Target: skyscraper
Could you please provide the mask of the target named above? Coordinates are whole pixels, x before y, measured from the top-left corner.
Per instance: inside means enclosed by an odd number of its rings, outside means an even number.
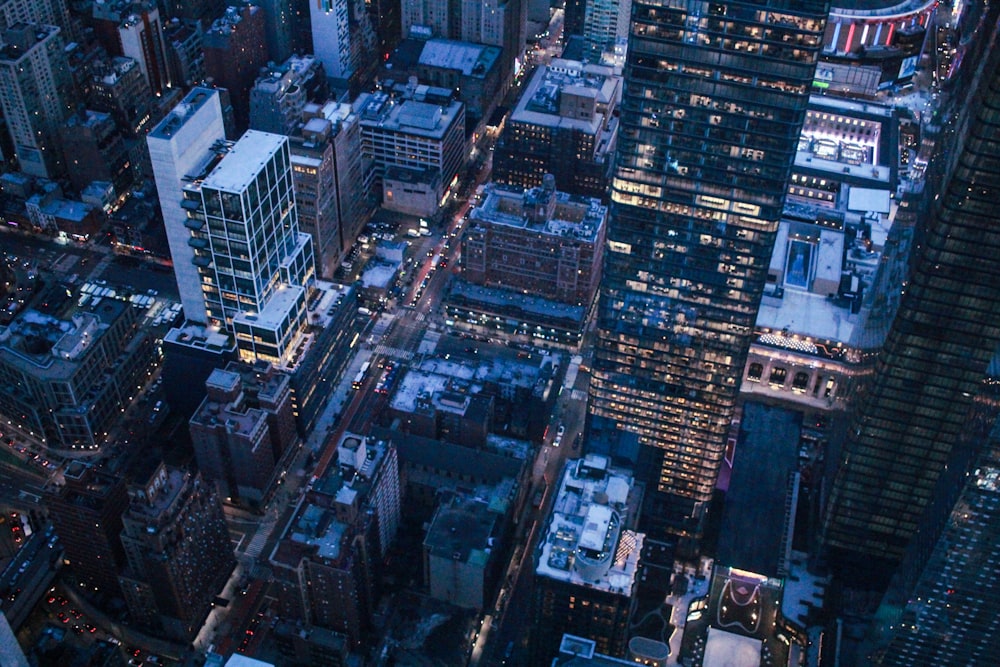
[[[876,617],[876,663],[889,666],[991,664],[1000,650],[1000,584],[995,575],[1000,557],[1000,430],[995,429],[990,436],[976,443],[982,449],[972,466],[958,466],[948,481],[950,486],[961,488],[958,501],[953,504],[943,524],[921,534],[920,544],[912,545],[893,581]]]
[[[868,389],[856,405],[827,508],[822,534],[832,562],[845,563],[861,559],[868,568],[874,559],[883,559],[889,564],[898,563],[933,497],[936,484],[951,463],[952,454],[989,361],[1000,341],[1000,222],[995,196],[1000,186],[1000,52],[998,48],[997,7],[991,7],[977,29],[978,37],[963,56],[964,69],[953,82],[955,112],[938,138],[938,150],[928,169],[924,220],[919,223],[922,242],[911,264],[910,275]]]
[[[59,128],[71,112],[74,101],[72,83],[64,52],[64,44],[59,27],[40,24],[18,23],[3,34],[3,45],[0,51],[0,106],[14,145],[17,160],[22,171],[33,176],[53,178],[61,175],[63,170],[61,151],[56,146]]]
[[[601,293],[589,409],[591,448],[638,461],[637,472],[647,483],[647,530],[697,534],[704,505],[712,496],[766,274],[825,23],[827,2],[637,2],[633,6],[615,170],[611,188],[611,215]]]
[[[315,274],[311,237],[298,231],[288,139],[284,136],[249,130],[235,143],[224,141],[218,92],[197,87],[149,135],[147,139],[180,295],[187,320],[225,329],[235,334],[241,358],[248,361],[265,360],[280,366],[290,364],[307,325],[306,290],[314,282]]]

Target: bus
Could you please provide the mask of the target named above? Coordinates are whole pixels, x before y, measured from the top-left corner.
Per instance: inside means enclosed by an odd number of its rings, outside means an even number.
[[[352,383],[352,389],[356,390],[360,389],[364,381],[366,375],[370,367],[370,361],[365,361]]]

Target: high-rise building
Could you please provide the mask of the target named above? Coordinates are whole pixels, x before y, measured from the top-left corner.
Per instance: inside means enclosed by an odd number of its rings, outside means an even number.
[[[205,75],[211,79],[215,86],[226,88],[230,94],[237,135],[241,134],[249,125],[249,96],[260,70],[268,61],[264,13],[258,6],[248,3],[239,7],[235,6],[228,7],[223,15],[214,21],[203,35],[204,65]]]
[[[621,96],[622,80],[610,67],[554,58],[549,64],[540,66],[531,79],[501,133],[493,157],[493,177],[497,182],[528,188],[541,185],[544,174],[553,174],[559,191],[592,197],[605,197],[608,189],[618,124],[617,109]]]
[[[196,87],[147,137],[185,317],[189,320],[222,327],[234,333],[242,359],[249,361],[266,360],[280,366],[291,364],[307,323],[306,291],[315,276],[311,237],[298,231],[287,137],[250,130],[236,143],[225,142],[221,134],[221,106],[216,92]]]
[[[167,51],[166,56],[169,75],[176,85],[185,88],[200,84],[205,78],[204,63],[205,59],[203,47],[203,30],[199,21],[174,18],[165,25],[163,33]]]
[[[433,37],[502,47],[501,83],[503,91],[511,84],[515,69],[515,60],[522,60],[525,47],[527,24],[527,0],[402,0],[402,37]]]
[[[229,363],[225,370],[215,368],[206,381],[207,396],[188,423],[199,470],[207,480],[216,481],[226,498],[235,497],[246,503],[260,503],[275,480],[275,467],[281,456],[297,438],[288,375],[278,371],[265,361],[252,364]]]
[[[325,101],[328,96],[328,86],[322,63],[312,55],[290,57],[280,65],[271,65],[261,73],[250,92],[250,128],[263,131],[288,135],[292,135],[303,120],[303,112],[307,103]]]
[[[128,56],[137,62],[153,93],[160,94],[172,85],[167,64],[167,54],[163,34],[163,26],[157,5],[153,0],[115,0],[108,2],[93,2],[92,17],[95,31],[105,49],[113,56]]]
[[[531,665],[549,664],[557,654],[563,634],[571,631],[594,642],[603,654],[624,657],[628,646],[630,617],[637,603],[636,593],[640,556],[645,536],[633,529],[642,491],[629,470],[611,466],[608,457],[589,453],[583,458],[568,462],[556,487],[552,510],[539,543],[533,587],[533,627],[531,637]]]
[[[273,589],[281,617],[345,634],[352,646],[358,646],[370,625],[378,600],[379,587],[376,574],[395,536],[399,521],[400,505],[399,470],[395,447],[389,442],[374,442],[352,433],[345,433],[337,447],[337,457],[327,469],[320,471],[302,496],[269,559],[274,575]]]
[[[325,278],[332,278],[358,237],[373,208],[368,195],[367,166],[361,152],[361,129],[358,116],[350,104],[329,101],[322,105],[307,104],[300,117],[298,130],[290,139],[293,179],[301,229],[312,236],[318,274]]]
[[[996,156],[1000,150],[1000,50],[996,8],[991,6],[981,22],[980,38],[967,45],[962,71],[951,83],[953,117],[936,137],[938,149],[928,168],[921,209],[925,214],[918,226],[921,242],[913,257],[899,306],[867,389],[856,402],[828,505],[822,533],[833,563],[897,563],[920,526],[921,517],[931,501],[940,477],[951,465],[952,454],[990,360],[1000,341],[1000,285],[995,278],[1000,268],[1000,212],[995,203],[1000,174]]]
[[[122,517],[123,527],[121,538],[128,564],[120,579],[130,614],[135,623],[176,640],[190,641],[199,628],[235,564],[221,502],[214,485],[204,482],[201,475],[160,464],[149,475],[129,487],[129,507]]]
[[[219,92],[196,87],[148,135],[147,141],[170,250],[180,301],[187,319],[197,322],[207,322],[206,309],[198,266],[194,264],[195,248],[188,243],[194,221],[189,222],[189,213],[181,205],[185,177],[197,171],[214,145],[225,139],[224,121]]]
[[[13,143],[16,157],[21,171],[33,176],[52,178],[62,175],[61,152],[56,145],[59,128],[72,111],[74,103],[71,77],[65,59],[61,30],[55,26],[40,24],[18,23],[8,29],[3,35],[3,45],[0,49],[0,106]]]
[[[601,62],[601,56],[605,53],[614,52],[615,45],[626,41],[628,35],[631,5],[631,0],[590,0],[586,5],[583,29],[583,36],[586,50],[585,57],[591,62]]]
[[[1,0],[0,5],[0,39],[2,39],[2,34],[10,27],[20,23],[38,23],[57,26],[64,31],[72,28],[66,0]]]
[[[913,540],[881,604],[873,630],[875,664],[897,667],[927,665],[983,665],[992,663],[1000,650],[1000,584],[993,575],[1000,560],[1000,428],[995,427],[989,436],[976,439],[970,444],[979,451],[969,465],[955,465],[946,482],[948,490],[943,497],[958,500],[945,508],[943,521],[923,520],[920,535]],[[989,383],[994,392],[998,383],[994,377]]]
[[[109,600],[121,595],[118,578],[120,568],[126,561],[120,537],[122,530],[122,515],[128,505],[127,486],[121,477],[78,461],[71,461],[64,470],[65,484],[48,486],[45,501],[56,532],[62,542],[69,571],[86,586],[86,592]]]
[[[0,395],[0,414],[10,423],[53,448],[70,451],[96,450],[106,442],[107,436],[135,396],[135,392],[156,364],[156,353],[151,338],[138,328],[136,311],[125,301],[109,298],[82,308],[61,289],[45,294],[50,313],[28,308],[9,324],[0,338],[0,374],[7,387]]]
[[[338,82],[338,87],[342,88],[346,84],[355,86],[374,72],[374,68],[381,61],[377,58],[378,42],[372,20],[362,0],[318,0],[310,5],[310,20],[312,35],[313,52],[322,63],[327,76]]]
[[[701,531],[697,521],[713,493],[758,308],[823,33],[827,2],[804,2],[659,3],[634,2],[611,202],[589,407],[590,440],[596,449],[638,461],[636,472],[647,481],[647,529],[658,535],[662,530],[695,536]]]
[[[119,129],[130,137],[144,137],[152,119],[153,108],[149,87],[137,62],[131,58],[118,56],[94,68],[88,101],[88,105],[95,110],[110,113]]]

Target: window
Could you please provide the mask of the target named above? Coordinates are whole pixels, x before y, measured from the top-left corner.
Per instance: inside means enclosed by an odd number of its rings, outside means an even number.
[[[763,366],[759,363],[751,363],[747,375],[747,380],[754,382],[759,382],[761,379],[763,371]]]

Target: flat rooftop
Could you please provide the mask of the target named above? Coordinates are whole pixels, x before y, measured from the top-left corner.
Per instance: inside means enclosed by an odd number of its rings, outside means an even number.
[[[227,155],[212,171],[205,180],[202,187],[231,192],[242,192],[246,190],[264,166],[287,142],[286,136],[254,130],[248,130],[234,145]]]
[[[573,60],[554,59],[549,64],[538,69],[532,77],[510,117],[510,122],[574,129],[590,134],[595,134],[601,130],[606,120],[604,114],[597,112],[589,118],[580,118],[560,115],[560,95],[565,92],[572,95],[593,97],[599,108],[614,108],[621,94],[621,77],[615,75],[613,68],[600,65],[586,64]]]
[[[195,87],[165,116],[163,120],[154,127],[149,136],[156,139],[169,140],[177,133],[179,129],[195,115],[197,111],[214,98],[218,96],[218,92],[210,88]]]
[[[597,454],[588,454],[582,458],[567,463],[555,495],[551,512],[539,549],[537,575],[628,597],[633,593],[644,536],[627,528],[631,523],[639,501],[639,493],[633,493],[633,479],[629,471],[611,467],[610,458]]]

